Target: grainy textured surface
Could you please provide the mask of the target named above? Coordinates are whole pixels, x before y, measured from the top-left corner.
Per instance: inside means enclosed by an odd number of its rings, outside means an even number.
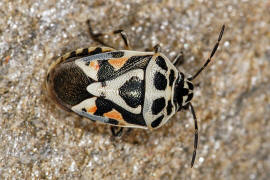
[[[267,179],[270,175],[270,39],[270,1],[183,1],[175,0],[159,1],[147,1],[137,0],[132,2],[125,0],[68,1],[40,0],[19,1],[1,0],[0,5],[0,146],[0,179],[9,179],[13,177],[17,179],[72,179],[237,179]],[[132,47],[137,50],[142,50],[160,43],[163,52],[171,58],[183,49],[187,61],[178,69],[185,69],[185,73],[194,74],[208,56],[216,40],[222,24],[226,24],[226,31],[220,47],[210,66],[194,82],[198,84],[193,102],[199,121],[199,145],[197,158],[193,169],[189,168],[193,147],[193,120],[190,112],[182,112],[173,117],[168,124],[156,131],[134,130],[124,137],[119,139],[112,138],[108,126],[94,124],[90,121],[58,109],[47,99],[43,84],[49,64],[58,56],[76,48],[97,45],[89,37],[85,23],[86,19],[91,19],[95,30],[104,32],[121,28],[127,31]],[[115,38],[115,47],[120,47],[119,39]]]

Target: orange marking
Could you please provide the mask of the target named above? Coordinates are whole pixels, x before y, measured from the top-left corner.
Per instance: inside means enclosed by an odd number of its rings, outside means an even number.
[[[119,69],[125,64],[128,59],[128,57],[121,57],[123,58],[112,59],[108,61],[114,68]]]
[[[121,113],[117,112],[119,111],[113,110],[112,111],[105,113],[104,114],[105,118],[106,117],[120,121],[124,121],[123,117],[122,117]]]
[[[89,112],[90,114],[94,114],[96,112],[97,108],[96,106],[93,106],[91,107],[86,111]]]
[[[90,63],[90,67],[97,71],[98,71],[99,67],[99,65],[97,61],[91,61]]]

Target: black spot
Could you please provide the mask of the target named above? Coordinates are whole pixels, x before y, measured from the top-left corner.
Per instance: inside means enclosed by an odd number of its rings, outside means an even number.
[[[76,56],[76,51],[72,51],[70,54],[69,58],[77,57]]]
[[[189,93],[191,94],[188,94],[188,97],[186,101],[187,102],[191,101],[193,97],[193,93]]]
[[[187,81],[188,87],[190,90],[193,90],[194,88],[193,84],[191,82]]]
[[[102,53],[102,48],[98,47],[96,49],[88,53],[88,55],[93,55],[97,54]]]
[[[164,115],[162,115],[159,117],[151,123],[151,125],[154,129],[155,128],[159,126],[161,122],[164,117]]]
[[[124,85],[119,88],[119,94],[124,100],[128,105],[134,108],[138,107],[138,106],[143,104],[144,94],[144,81],[140,80],[138,77],[134,76],[127,81],[126,81]]]
[[[84,112],[86,112],[88,111],[84,108],[82,108],[83,113]]]
[[[156,64],[166,71],[168,70],[168,68],[164,58],[160,56],[158,56],[156,60]]]
[[[172,112],[172,105],[171,100],[168,101],[167,110],[167,115],[170,115]]]
[[[159,72],[156,72],[154,76],[154,87],[155,85],[156,89],[161,90],[165,90],[167,86],[167,81],[165,76]]]
[[[113,107],[112,106],[110,102],[111,101],[108,101],[102,98],[97,98],[95,102],[97,109],[95,113],[93,114],[99,116],[103,116],[104,113],[111,111]]]
[[[183,88],[182,87],[181,94],[183,96],[184,96],[188,95],[189,91],[189,89]]]
[[[109,124],[118,125],[120,123],[118,121],[113,119],[109,118],[108,124],[109,122]]]
[[[120,51],[115,51],[117,52],[113,52],[109,53],[111,54],[113,58],[119,58],[124,56],[124,52]]]
[[[155,100],[154,101],[152,105],[152,113],[155,115],[159,114],[158,113],[162,111],[165,106],[165,99],[164,98],[160,98]]]
[[[88,48],[85,48],[81,51],[83,52],[78,53],[77,56],[87,56],[88,54]]]
[[[175,74],[173,70],[171,68],[169,78],[169,86],[172,86],[175,79]]]

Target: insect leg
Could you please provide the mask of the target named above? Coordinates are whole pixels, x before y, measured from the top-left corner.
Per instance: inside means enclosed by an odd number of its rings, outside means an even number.
[[[159,53],[161,50],[161,48],[159,44],[156,44],[153,48],[155,53]]]
[[[198,145],[198,127],[196,115],[193,107],[191,103],[189,103],[190,109],[193,116],[194,122],[195,131],[194,134],[194,148],[191,164],[191,168],[193,167],[196,156],[196,152]]]
[[[125,45],[125,49],[128,49],[126,50],[130,49],[129,41],[126,33],[124,30],[117,30],[113,31],[113,34],[120,34],[122,39],[123,39]]]
[[[87,22],[89,30],[90,35],[92,38],[92,39],[101,44],[105,46],[111,47],[109,46],[111,45],[109,45],[100,39],[99,38],[100,36],[111,35],[120,34],[122,39],[123,40],[125,45],[125,49],[130,49],[129,42],[127,35],[124,30],[116,30],[111,32],[105,33],[94,33],[92,28],[90,20],[87,20]]]
[[[146,52],[150,51],[154,51],[155,53],[159,53],[161,50],[161,48],[159,44],[156,44],[154,47],[150,48],[146,48],[145,50]]]
[[[120,127],[120,130],[119,127],[113,126],[111,126],[111,131],[113,136],[118,137],[120,137],[121,136],[123,131],[123,127]],[[118,131],[116,130],[119,129]]]
[[[184,61],[184,55],[182,51],[175,57],[175,59],[173,61],[173,65],[177,67],[177,66],[182,64]]]

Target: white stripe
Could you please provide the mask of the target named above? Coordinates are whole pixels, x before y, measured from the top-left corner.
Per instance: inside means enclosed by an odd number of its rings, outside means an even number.
[[[115,79],[107,81],[105,81],[106,85],[105,87],[102,87],[102,83],[100,82],[96,82],[91,84],[87,87],[87,91],[95,96],[99,97],[103,95],[105,95],[105,99],[107,99],[122,107],[123,108],[128,111],[135,114],[140,114],[142,109],[141,105],[135,108],[133,108],[126,104],[126,103],[119,94],[119,90],[121,86],[132,77],[135,76],[139,78],[141,80],[143,80],[144,76],[144,71],[141,69],[137,69],[128,72],[120,76]]]

